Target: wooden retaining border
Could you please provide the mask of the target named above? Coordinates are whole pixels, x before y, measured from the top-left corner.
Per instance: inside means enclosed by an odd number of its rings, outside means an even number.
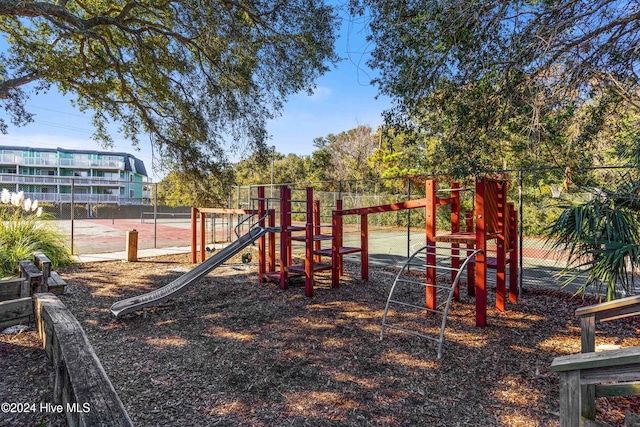
[[[22,298],[0,302],[0,330],[11,326],[29,323],[33,315],[33,302],[31,297],[26,297]]]
[[[27,297],[31,295],[29,291],[28,284],[24,278],[16,278],[12,279],[0,280],[0,301],[4,301]]]
[[[68,426],[134,426],[81,326],[77,320],[60,300],[53,293],[39,293],[33,295],[37,327],[44,348],[55,369],[54,390],[53,396],[54,404],[61,405],[66,414]]]
[[[0,330],[15,325],[29,323],[33,315],[33,304],[30,295],[28,282],[23,278],[0,280]]]

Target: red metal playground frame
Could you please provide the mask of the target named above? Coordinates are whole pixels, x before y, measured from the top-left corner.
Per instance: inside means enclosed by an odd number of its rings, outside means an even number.
[[[314,276],[316,272],[331,270],[331,286],[338,289],[343,272],[343,255],[360,253],[361,276],[364,281],[369,278],[368,239],[368,215],[410,209],[425,209],[425,230],[426,244],[434,246],[439,242],[452,245],[451,267],[456,267],[460,261],[458,251],[473,252],[476,248],[481,250],[468,265],[467,288],[469,295],[475,295],[476,325],[483,328],[487,323],[487,269],[496,269],[496,310],[505,311],[507,302],[518,303],[517,215],[513,204],[506,201],[508,181],[478,176],[472,188],[462,188],[459,183],[450,183],[450,188],[438,189],[436,180],[426,180],[426,198],[390,204],[349,209],[343,209],[341,200],[337,200],[331,215],[331,224],[322,224],[320,214],[320,202],[313,199],[313,188],[304,188],[305,199],[293,200],[291,187],[281,185],[279,197],[265,198],[265,186],[258,187],[257,210],[192,208],[192,261],[196,263],[198,218],[200,217],[200,248],[205,248],[205,213],[250,214],[259,216],[258,225],[273,230],[258,239],[258,263],[260,283],[269,280],[279,283],[281,289],[287,289],[290,277],[303,276],[305,280],[305,295],[312,298],[314,291]],[[360,247],[344,247],[343,218],[349,215],[360,215]],[[434,309],[437,305],[435,288],[436,272],[431,266],[427,269],[425,302],[427,308]],[[438,235],[436,228],[436,209],[444,205],[451,205],[451,229]],[[462,191],[474,191],[474,210],[465,213],[463,231],[460,195]],[[304,242],[304,258],[296,263],[292,254],[293,241]],[[295,225],[292,221],[292,203],[303,204],[306,208],[296,213],[305,217]],[[427,255],[426,265],[434,265],[433,255]],[[507,264],[509,268],[509,286],[507,295],[506,280]],[[200,260],[205,261],[205,250],[200,250]],[[455,290],[454,298],[459,300],[459,289]],[[323,242],[330,242],[329,246],[322,247]],[[279,245],[279,255],[275,252]]]

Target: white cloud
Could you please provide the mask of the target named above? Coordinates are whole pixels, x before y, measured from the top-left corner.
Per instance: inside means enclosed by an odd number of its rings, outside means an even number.
[[[315,86],[317,87],[313,90],[313,94],[311,95],[304,94],[306,99],[308,99],[314,102],[322,102],[330,98],[333,94],[333,89],[329,87],[325,86]]]

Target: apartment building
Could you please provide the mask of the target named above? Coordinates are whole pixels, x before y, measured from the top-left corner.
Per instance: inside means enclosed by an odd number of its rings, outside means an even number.
[[[35,148],[0,145],[0,187],[15,191],[23,191],[26,197],[42,202],[61,203],[114,204],[122,205],[150,203],[151,192],[149,186],[150,182],[143,162],[129,153],[64,149]]]

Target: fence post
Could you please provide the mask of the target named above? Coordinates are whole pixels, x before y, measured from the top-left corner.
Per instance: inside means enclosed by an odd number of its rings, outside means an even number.
[[[127,232],[126,238],[127,254],[127,262],[134,262],[138,261],[137,255],[138,247],[138,233],[136,229]]]
[[[523,172],[520,168],[518,173],[519,179],[519,185],[518,204],[519,202],[518,229],[519,246],[518,249],[519,253],[518,262],[519,263],[518,270],[518,295],[522,295],[523,275],[523,224],[524,220],[523,211]]]
[[[157,247],[157,202],[158,198],[157,194],[158,190],[158,186],[156,182],[154,185],[154,203],[153,207],[154,219],[154,249],[158,248]]]
[[[410,250],[411,245],[410,240],[411,242],[411,233],[410,229],[411,219],[411,210],[407,208],[407,257],[408,259],[411,255]],[[407,191],[407,200],[411,200],[411,178],[406,181],[408,182]]]
[[[73,177],[71,180],[71,211],[70,215],[71,225],[71,253],[73,256],[74,252],[74,214],[75,208],[74,204],[75,200],[74,201],[75,185],[75,180]]]

